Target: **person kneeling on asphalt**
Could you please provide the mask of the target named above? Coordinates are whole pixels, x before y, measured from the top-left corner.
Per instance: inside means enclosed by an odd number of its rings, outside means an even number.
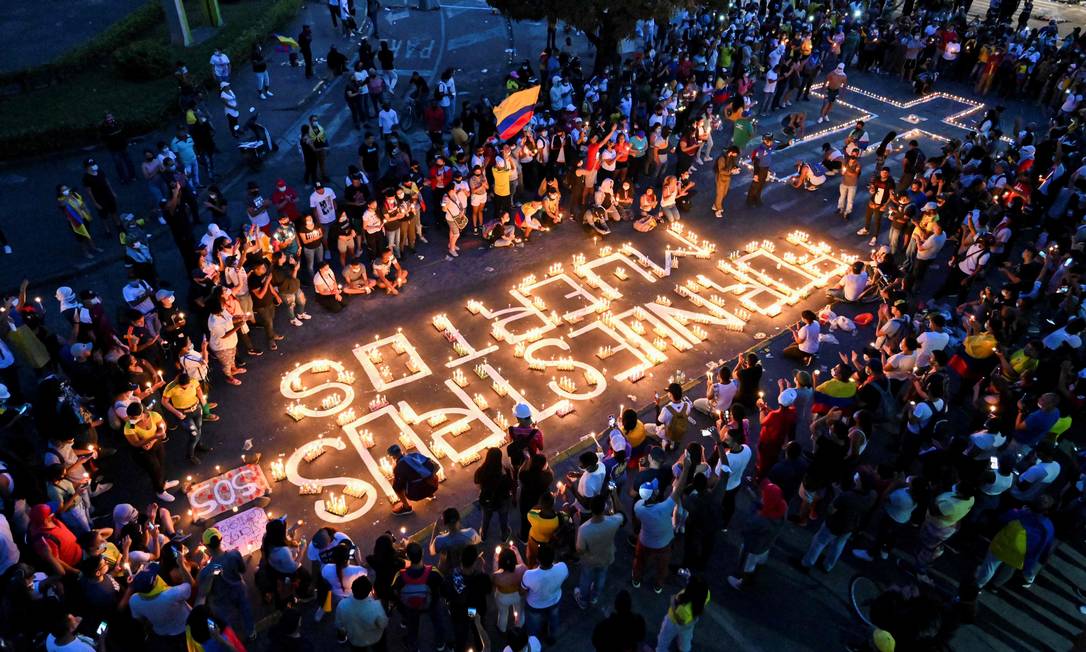
[[[400,516],[413,513],[412,502],[431,498],[437,493],[439,480],[438,475],[439,467],[435,461],[416,451],[405,455],[399,445],[392,445],[387,450],[388,455],[394,460],[392,486],[400,502],[392,510],[393,515]]]

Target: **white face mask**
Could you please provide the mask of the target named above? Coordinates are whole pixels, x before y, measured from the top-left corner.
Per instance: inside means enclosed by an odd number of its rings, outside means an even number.
[[[95,165],[90,166],[90,172],[93,173],[97,173],[99,169],[99,167],[96,163]]]

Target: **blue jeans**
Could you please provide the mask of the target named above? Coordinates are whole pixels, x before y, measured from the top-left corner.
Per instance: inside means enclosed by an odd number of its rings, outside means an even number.
[[[828,571],[832,570],[838,561],[851,535],[851,531],[840,535],[833,534],[824,522],[812,540],[807,552],[803,558],[802,563],[807,568],[813,567],[824,550],[829,546],[829,551],[824,561],[824,568]]]
[[[578,587],[582,600],[592,603],[601,593],[606,579],[608,568],[607,566],[601,566],[597,567],[582,565],[578,583]]]
[[[258,72],[254,73],[256,78],[256,83],[258,92],[264,92],[270,89],[270,77],[268,71]]]
[[[529,634],[538,638],[543,638],[542,632],[544,624],[547,626],[547,635],[553,637],[557,635],[559,624],[559,603],[551,607],[540,609],[533,608],[530,605],[526,606],[526,629]]]
[[[676,641],[677,649],[681,652],[690,652],[692,645],[693,631],[697,621],[696,620],[684,625],[677,625],[669,616],[665,616],[657,639],[656,652],[670,652],[672,642]]]

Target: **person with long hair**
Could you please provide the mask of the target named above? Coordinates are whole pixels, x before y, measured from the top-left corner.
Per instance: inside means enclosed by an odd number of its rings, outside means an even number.
[[[541,454],[531,454],[527,467],[518,475],[520,491],[517,504],[521,515],[520,541],[527,544],[531,527],[528,518],[528,514],[539,502],[542,495],[550,492],[550,488],[554,480],[554,476],[547,463],[546,456]]]
[[[394,596],[392,589],[392,583],[399,572],[408,564],[403,550],[396,546],[392,533],[387,532],[375,539],[372,553],[366,557],[366,565],[373,573],[374,590],[377,597],[384,604],[387,609]]]
[[[492,516],[497,515],[501,531],[501,538],[504,542],[509,539],[511,533],[508,521],[508,513],[512,498],[513,481],[510,470],[504,463],[501,448],[493,447],[488,449],[484,460],[474,475],[474,481],[479,489],[479,501],[482,511],[481,538],[486,541]]]
[[[332,594],[334,604],[343,599],[352,596],[352,584],[358,578],[367,574],[367,569],[355,563],[353,552],[355,548],[348,542],[342,542],[333,548],[331,555],[331,562],[323,564],[321,571],[321,576],[328,585]],[[324,614],[323,605],[318,606],[313,618],[319,621]]]
[[[304,548],[299,541],[293,539],[294,528],[288,529],[284,520],[279,518],[268,521],[261,545],[260,571],[264,572],[266,576],[275,581],[275,596],[277,604],[285,604],[285,598],[307,593],[310,585],[311,576],[308,570],[301,563],[304,556]]]
[[[682,652],[690,652],[692,645],[693,631],[710,599],[709,585],[701,576],[693,576],[685,588],[671,598],[667,614],[663,620],[657,640],[656,652],[670,652],[672,641],[677,641],[678,649]]]
[[[491,576],[491,580],[494,587],[493,597],[497,613],[497,629],[504,634],[511,630],[509,625],[511,611],[513,625],[516,629],[524,625],[524,615],[523,598],[521,594],[521,580],[527,568],[516,545],[500,546],[499,552],[494,556],[494,566]]]

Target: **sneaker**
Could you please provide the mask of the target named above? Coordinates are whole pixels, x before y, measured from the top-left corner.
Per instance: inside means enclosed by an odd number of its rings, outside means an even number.
[[[269,342],[268,348],[272,351],[278,351],[278,346],[275,340]]]
[[[90,492],[91,497],[95,497],[100,495],[110,490],[114,486],[112,483],[104,482],[99,482]]]
[[[427,243],[429,242],[427,238],[426,238],[422,235],[418,235],[417,237],[419,241],[424,242],[422,243]]]
[[[723,212],[721,209],[718,209],[714,210],[714,216],[719,219],[719,218],[723,218]]]
[[[158,499],[164,502],[173,502],[176,498],[164,490],[163,492],[157,493],[156,496]]]
[[[860,549],[854,549],[851,551],[853,556],[864,561],[871,562],[875,559],[872,556],[869,551]]]
[[[824,118],[820,116],[817,120],[816,124],[820,124],[824,122],[825,118]]]
[[[889,559],[889,552],[885,551],[879,551],[879,556],[881,560],[885,560]]]
[[[861,236],[867,235],[868,231],[865,226],[860,228],[860,229],[856,231],[856,235]]]
[[[736,590],[742,590],[742,579],[734,576],[730,576],[726,579],[729,585]]]
[[[263,100],[266,100],[267,98],[266,94],[262,92],[259,94],[259,98]]]
[[[303,326],[303,322],[299,319],[295,318],[291,320],[290,321],[291,324],[297,327]]]
[[[274,95],[273,91],[267,90],[265,92],[268,97],[273,97]]]
[[[868,246],[874,247],[877,243],[877,238],[875,237],[871,237],[868,242]]]
[[[663,590],[663,586],[655,586],[654,585],[653,590],[655,594],[661,594]]]
[[[168,480],[164,485],[164,490],[168,490],[173,488],[179,486],[180,482],[177,480]]]
[[[403,503],[401,503],[394,507],[391,513],[395,516],[403,516],[412,514],[414,511],[412,507]]]
[[[256,349],[251,349],[247,351],[247,354],[253,357],[258,357],[262,355],[263,355],[263,351]]]
[[[3,250],[4,254],[9,254],[9,255],[13,253],[13,248],[9,245],[4,245]]]
[[[641,583],[639,580],[635,579],[631,579],[631,583],[634,588],[639,588],[641,587]]]
[[[1033,586],[1033,581],[1030,581],[1026,580],[1028,581],[1023,581],[1019,586],[1023,589],[1029,589]]]
[[[305,320],[309,320],[313,317],[311,315],[305,312],[302,312],[297,315],[300,319]]]

